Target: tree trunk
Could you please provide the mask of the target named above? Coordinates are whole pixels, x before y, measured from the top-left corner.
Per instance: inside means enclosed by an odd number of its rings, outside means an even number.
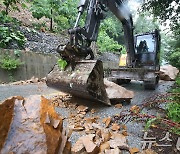
[[[50,25],[50,31],[53,31],[53,16],[52,18],[53,11],[51,7],[51,12]]]
[[[9,5],[6,5],[6,11],[5,9],[6,15],[8,15]]]

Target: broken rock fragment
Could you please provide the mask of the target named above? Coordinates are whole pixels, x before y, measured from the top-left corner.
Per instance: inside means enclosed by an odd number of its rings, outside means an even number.
[[[83,143],[81,138],[83,137],[79,138],[78,140],[74,145],[71,150],[71,153],[74,154],[80,154],[84,152],[85,152],[85,147]]]
[[[81,105],[76,108],[78,111],[78,113],[83,112],[87,112],[88,111],[88,107]]]
[[[110,149],[110,145],[109,142],[106,142],[100,145],[100,152],[104,152],[106,149]]]
[[[132,99],[134,96],[134,92],[132,91],[130,91],[126,89],[125,88],[118,85],[113,82],[109,81],[106,79],[104,79],[104,82],[106,89],[107,94],[109,99],[112,100],[117,100]]]
[[[121,109],[123,106],[122,104],[117,104],[116,103],[115,108]]]
[[[119,125],[116,123],[114,123],[111,128],[113,131],[117,131],[120,130],[120,125]]]
[[[139,150],[139,149],[135,147],[129,149],[130,154],[134,154],[140,151]]]
[[[105,150],[105,154],[121,154],[121,152],[119,148],[114,148],[116,149],[110,149],[106,150],[108,149]]]
[[[50,102],[50,101],[38,95],[34,95],[36,96],[31,96],[27,98],[18,98],[14,97],[3,102],[0,106],[0,127],[0,153],[42,153],[53,154],[58,153],[61,144],[62,138],[62,133],[61,135],[62,127],[62,119],[58,116]],[[56,121],[53,125],[47,121],[47,113],[50,118]]]
[[[93,142],[93,138],[96,136],[94,134],[90,134],[85,136],[80,137],[73,147],[72,148],[72,154],[80,154],[84,153],[97,154],[99,151],[99,147]]]
[[[129,150],[129,146],[128,146],[126,137],[124,135],[117,133],[113,133],[110,142],[109,140],[110,146],[111,148],[115,148],[114,149],[118,147],[120,149],[125,150]]]
[[[93,138],[96,136],[94,134],[90,134],[92,135],[89,135],[82,137],[82,141],[85,147],[87,153],[93,154],[97,154],[99,151],[99,147],[93,142]]]
[[[108,118],[104,118],[102,122],[105,123],[106,128],[109,127],[109,126],[111,122],[111,117],[106,117]]]

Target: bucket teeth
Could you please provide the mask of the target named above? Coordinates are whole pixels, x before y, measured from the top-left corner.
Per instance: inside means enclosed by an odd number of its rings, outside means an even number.
[[[73,71],[70,66],[67,67],[65,71],[63,71],[59,70],[58,66],[56,64],[53,69],[47,76],[47,86],[51,87],[53,88],[79,97],[97,101],[108,105],[112,105],[111,104],[106,92],[103,80],[103,66],[101,61],[97,60],[83,60],[85,61],[80,61],[76,62],[75,68]]]

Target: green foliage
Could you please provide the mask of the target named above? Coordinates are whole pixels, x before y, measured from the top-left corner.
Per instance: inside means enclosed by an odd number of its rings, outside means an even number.
[[[58,59],[57,64],[60,70],[64,70],[67,65],[67,62],[66,61],[62,59]]]
[[[62,17],[64,17],[60,20],[56,20],[59,22],[57,22],[59,27],[67,25],[66,29],[67,29],[74,26],[74,25],[78,11],[77,9],[77,5],[79,1],[80,0],[65,0],[67,1],[62,1],[58,9],[58,14]],[[57,18],[60,19],[60,17]],[[62,22],[66,21],[65,22],[65,23]]]
[[[113,17],[111,13],[109,13],[107,18],[102,22],[100,27],[100,31],[98,35],[97,44],[101,52],[115,52],[121,49],[122,49],[124,53],[125,49],[122,44],[121,46],[119,43],[123,44],[123,41],[119,41],[119,36],[123,36],[122,30],[122,26],[120,22],[114,17]]]
[[[1,11],[0,14],[0,23],[3,24],[9,23],[13,23],[13,25],[18,25],[21,23],[16,19],[11,17],[4,12],[6,11]]]
[[[180,68],[180,48],[176,48],[174,52],[168,57],[169,63],[170,61],[170,64],[178,68],[179,70]]]
[[[180,135],[180,128],[173,127],[173,128],[169,131],[178,135]]]
[[[109,37],[107,33],[104,31],[100,31],[98,38],[97,44],[98,46],[100,51],[103,52],[107,52],[105,51],[111,52],[116,51],[122,48],[122,45],[118,44],[118,42],[113,40],[113,39]]]
[[[17,69],[19,66],[23,64],[20,60],[12,57],[8,55],[4,55],[6,56],[2,56],[0,59],[0,67],[5,70],[9,71]]]
[[[37,18],[38,19],[42,19],[40,18],[45,17],[51,19],[51,24],[49,25],[52,25],[52,21],[54,21],[58,30],[62,30],[67,29],[73,26],[77,13],[77,8],[76,8],[78,0],[65,0],[67,1],[59,0],[44,0],[38,1],[40,0],[34,0],[31,9],[33,17]]]
[[[180,123],[180,94],[179,96],[180,92],[180,77],[179,75],[176,79],[175,85],[171,91],[173,93],[175,93],[175,95],[173,95],[173,96],[168,99],[170,99],[170,103],[167,104],[167,114],[169,118],[175,122]]]
[[[145,126],[145,130],[148,130],[153,124],[157,122],[157,118],[151,118],[153,119],[148,119]]]
[[[179,0],[165,0],[167,1],[158,0],[154,1],[150,0],[144,0],[144,4],[142,6],[142,10],[149,11],[154,15],[154,17],[161,19],[161,21],[165,22],[169,20],[171,21],[170,24],[172,30],[180,29],[179,28],[179,9],[180,5]]]
[[[3,48],[7,48],[10,43],[14,41],[15,42],[17,43],[19,47],[23,47],[26,41],[26,38],[24,36],[21,32],[11,28],[3,26],[0,26],[0,47]]]
[[[168,113],[167,114],[169,118],[175,122],[180,123],[180,103],[178,102],[176,103],[169,103],[167,107],[167,111]]]
[[[41,23],[32,23],[33,28],[39,31],[39,29],[40,31],[42,27],[46,29],[44,30],[47,30],[47,27],[45,22]]]
[[[150,13],[148,12],[143,12],[145,13],[140,13],[137,19],[136,20],[134,26],[135,24],[135,28],[134,33],[136,34],[150,32],[156,30],[154,29],[159,29],[159,25],[158,21],[152,18]],[[148,17],[150,18],[147,18]]]
[[[18,3],[21,1],[19,0],[3,0],[3,4],[4,4],[6,8],[6,12],[5,10],[6,14],[8,14],[9,10],[10,7],[14,9],[19,10],[17,6],[17,2]]]
[[[99,48],[100,51],[103,52],[108,52],[106,51],[110,52],[114,52],[117,51],[122,48],[123,48],[123,46],[119,44],[118,43],[118,42],[113,40],[113,38],[110,38],[106,32],[101,30],[99,34],[97,44]]]

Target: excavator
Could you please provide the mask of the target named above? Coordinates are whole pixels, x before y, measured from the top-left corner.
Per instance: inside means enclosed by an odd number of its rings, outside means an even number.
[[[80,0],[78,7],[78,13],[76,21],[73,28],[68,30],[69,36],[69,42],[66,44],[60,44],[57,49],[57,52],[60,54],[61,58],[67,62],[67,65],[63,71],[59,69],[58,65],[55,65],[53,69],[47,76],[47,86],[54,88],[61,91],[69,93],[76,96],[97,101],[108,105],[112,105],[111,104],[106,92],[103,77],[104,79],[104,75],[103,64],[101,60],[94,60],[95,58],[94,54],[91,48],[92,42],[96,42],[98,36],[100,24],[105,17],[106,11],[111,11],[118,19],[122,24],[124,32],[125,43],[127,55],[126,57],[126,61],[124,66],[119,66],[114,69],[110,69],[107,78],[112,79],[118,79],[122,81],[139,80],[144,81],[145,88],[150,88],[154,89],[157,84],[159,79],[158,74],[159,69],[160,35],[158,30],[155,30],[154,32],[142,34],[134,36],[133,31],[134,28],[133,23],[132,16],[126,7],[125,0]],[[82,17],[83,13],[86,13],[85,23],[84,26],[79,26],[79,23]]]

